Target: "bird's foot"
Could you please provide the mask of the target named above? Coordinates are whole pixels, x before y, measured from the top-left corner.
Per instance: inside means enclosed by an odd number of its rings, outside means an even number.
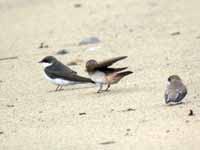
[[[110,92],[110,89],[106,89],[103,91],[107,92]]]
[[[107,92],[111,91],[109,90],[110,86],[110,85],[111,84],[108,84],[106,89],[103,91]]]
[[[64,90],[62,87],[63,86],[58,86],[55,91],[56,92],[58,92]]]
[[[98,90],[97,92],[98,94],[103,92],[103,90]]]

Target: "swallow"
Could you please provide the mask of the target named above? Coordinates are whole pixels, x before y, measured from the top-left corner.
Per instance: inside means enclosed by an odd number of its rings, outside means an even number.
[[[61,62],[56,59],[55,57],[51,56],[45,56],[39,63],[43,64],[44,68],[44,75],[47,80],[56,85],[57,85],[57,87],[55,91],[57,91],[61,90],[63,86],[70,85],[78,84],[83,83],[94,83],[91,79],[84,77],[78,75],[77,72],[76,72],[65,65]]]
[[[129,67],[117,68],[112,68],[108,67],[110,66],[118,61],[122,60],[128,57],[126,56],[120,56],[122,57],[117,57],[106,60],[101,62],[97,62],[96,60],[92,59],[87,61],[86,64],[86,70],[88,73],[92,81],[94,81],[99,87],[98,91],[96,92],[98,93],[102,92],[103,85],[107,85],[107,89],[106,87],[105,91],[108,91],[111,85],[111,84],[115,84],[119,82],[122,78],[128,75],[134,73],[131,71],[122,71],[124,70],[128,68]]]
[[[165,93],[165,103],[167,104],[172,102],[173,103],[180,103],[182,100],[187,94],[187,89],[186,87],[182,82],[181,78],[177,75],[172,75],[168,77],[168,83]]]

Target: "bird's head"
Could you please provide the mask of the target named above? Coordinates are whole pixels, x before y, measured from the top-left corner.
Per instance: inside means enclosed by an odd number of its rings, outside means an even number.
[[[86,71],[88,71],[89,72],[94,70],[97,64],[98,64],[96,60],[92,59],[90,61],[89,59],[86,63]]]
[[[170,83],[178,80],[181,81],[181,78],[177,75],[172,75],[168,77],[168,82]]]
[[[42,64],[43,64],[44,67],[46,67],[50,66],[58,60],[54,57],[52,56],[47,56],[45,57],[40,61],[38,62]]]

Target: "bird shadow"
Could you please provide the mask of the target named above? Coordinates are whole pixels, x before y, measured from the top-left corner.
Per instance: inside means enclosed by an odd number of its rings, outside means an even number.
[[[170,103],[166,105],[170,107],[172,106],[176,106],[186,104],[185,102],[179,102],[177,103]]]
[[[188,104],[188,102],[181,102],[177,103],[165,104],[164,103],[162,104],[156,104],[153,106],[151,107],[155,109],[156,108],[164,107],[167,108],[165,107],[169,108],[173,108],[177,106],[178,108],[178,106],[181,107]]]
[[[114,88],[109,90],[107,93],[117,94],[122,93],[130,93],[134,91],[135,91],[135,87],[130,87],[128,88],[119,88],[121,89],[117,88],[119,89],[114,89]]]
[[[51,90],[47,92],[49,93],[57,93],[61,92],[70,91],[82,89],[87,89],[97,87],[95,85],[91,85],[89,86],[79,87],[67,88],[56,91],[57,90]],[[65,87],[67,87],[66,85]]]
[[[98,93],[97,92],[98,89],[96,88],[94,88],[94,91],[86,93],[88,96],[88,94],[91,95],[97,95],[98,97],[100,96],[113,95],[120,94],[124,93],[122,94],[128,93],[132,93],[133,92],[135,88],[134,87],[124,88],[119,88],[117,89],[113,87],[113,89],[111,88],[108,90],[107,91],[103,90],[102,92]]]

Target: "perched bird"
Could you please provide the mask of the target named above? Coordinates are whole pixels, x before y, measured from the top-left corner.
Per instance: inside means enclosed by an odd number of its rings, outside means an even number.
[[[119,82],[123,77],[128,75],[134,72],[130,71],[126,71],[122,72],[120,71],[127,69],[127,67],[119,68],[109,68],[109,66],[110,66],[116,62],[123,59],[127,58],[127,56],[120,56],[122,57],[117,57],[106,60],[101,62],[97,62],[96,60],[92,59],[86,62],[86,70],[88,73],[92,81],[94,81],[99,87],[97,93],[100,93],[102,90],[104,84],[108,85],[106,86],[108,87],[104,90],[107,91],[110,88],[111,84],[114,84]]]
[[[167,104],[172,102],[173,103],[180,103],[182,99],[186,96],[187,92],[187,88],[186,87],[182,82],[181,78],[177,75],[172,75],[168,77],[168,82],[169,82],[166,89],[165,94],[165,103]]]
[[[38,63],[42,63],[44,67],[44,74],[46,79],[51,82],[57,85],[56,91],[61,90],[63,86],[68,85],[78,84],[83,83],[94,83],[91,79],[87,78],[77,75],[77,72],[73,71],[73,70],[66,66],[55,58],[56,57],[50,56],[46,56]]]

